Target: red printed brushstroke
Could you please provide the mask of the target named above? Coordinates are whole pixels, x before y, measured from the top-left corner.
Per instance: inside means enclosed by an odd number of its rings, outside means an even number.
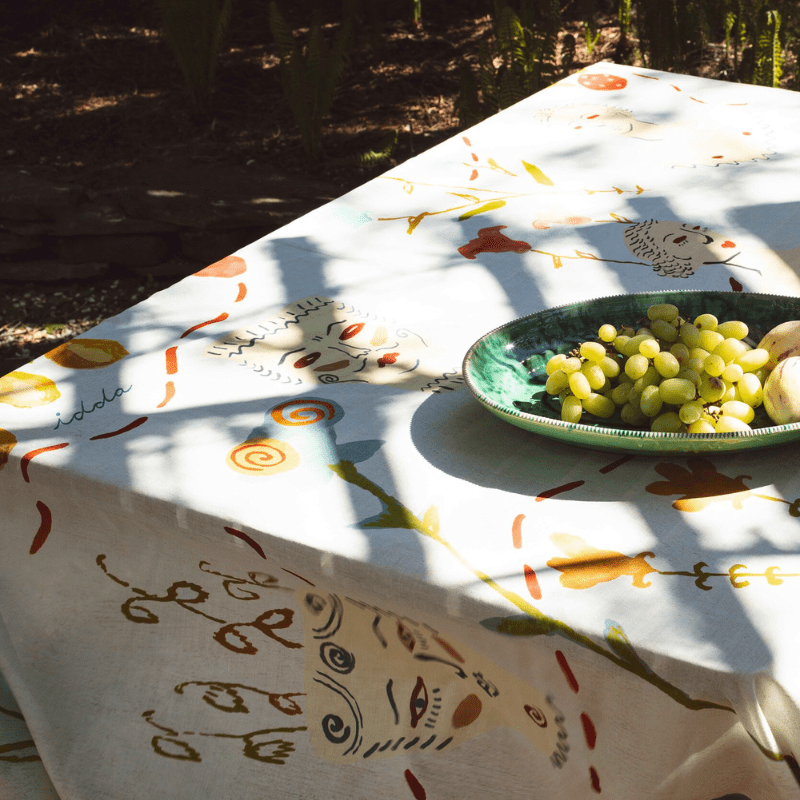
[[[317,585],[300,575],[290,570],[284,568],[280,568],[285,572],[294,576],[310,585],[310,586],[314,587]]]
[[[473,169],[470,176],[469,180],[471,181],[477,179],[478,175],[478,171],[475,169]]]
[[[197,324],[191,327],[182,333],[179,338],[184,338],[194,332],[204,327],[226,320],[229,316],[225,311],[215,318]]]
[[[465,663],[465,659],[455,648],[442,638],[435,635],[431,637],[453,658],[460,663]]]
[[[398,352],[393,352],[380,357],[377,362],[379,368],[385,367],[387,365],[395,363],[397,358],[401,354]]]
[[[474,153],[471,153],[471,158],[472,156],[473,161],[477,162],[479,159],[476,153],[472,152]]]
[[[127,425],[117,430],[97,435],[90,437],[90,441],[105,439],[124,434],[142,425],[149,419],[146,415],[133,421]]]
[[[234,302],[238,303],[244,299],[247,293],[247,288],[245,283],[241,282],[238,285],[238,294]]]
[[[416,800],[426,800],[427,795],[425,790],[418,780],[410,770],[406,768],[404,775],[407,783],[415,799]]]
[[[599,471],[603,474],[610,472],[626,463],[635,457],[631,455],[625,455],[619,459],[601,468]]]
[[[525,518],[525,514],[518,514],[515,518],[512,524],[512,544],[515,549],[521,549],[522,545],[522,523]]]
[[[245,533],[236,529],[224,525],[224,529],[227,533],[240,539],[246,543],[260,555],[262,559],[266,559],[264,552],[260,545]]]
[[[525,241],[511,239],[500,231],[507,226],[500,225],[479,229],[477,238],[471,240],[466,244],[458,248],[459,253],[468,259],[475,259],[478,254],[486,252],[495,253],[513,252],[518,253],[523,253],[531,250],[531,245]]]
[[[584,732],[584,735],[589,749],[592,750],[595,748],[597,736],[594,724],[590,717],[585,713],[581,713],[580,717]]]
[[[173,381],[167,381],[166,386],[166,391],[164,399],[157,406],[157,408],[163,408],[172,400],[175,395],[175,386]]]
[[[235,277],[244,273],[247,269],[247,264],[243,258],[236,256],[228,256],[208,266],[193,275],[196,277],[209,277],[224,278]]]
[[[579,487],[585,483],[585,481],[581,480],[579,481],[571,482],[555,488],[544,491],[535,498],[536,502],[540,502],[544,500]]]
[[[600,780],[597,772],[595,768],[590,766],[590,777],[592,789],[597,793],[601,793]]]
[[[672,88],[673,88],[677,91],[682,91],[679,87],[673,84],[671,84]]]
[[[524,567],[524,572],[527,589],[532,597],[536,600],[540,600],[542,597],[540,586],[535,572],[529,565],[525,564]]]
[[[41,521],[40,526],[32,542],[29,553],[34,554],[43,546],[50,533],[52,525],[52,515],[48,506],[41,501],[37,501],[36,505],[41,517]]]
[[[177,355],[177,345],[167,349],[165,353],[166,367],[166,371],[168,375],[176,374],[178,370]]]
[[[743,285],[734,278],[730,276],[729,282],[733,292],[743,292]]]
[[[64,442],[57,444],[40,448],[31,451],[22,456],[20,462],[21,472],[25,481],[30,482],[28,471],[29,464],[32,459],[46,452],[61,449],[68,446],[69,442]]]
[[[705,104],[705,101],[703,101],[697,98],[690,96],[690,99],[696,102],[700,103]]]
[[[462,139],[467,146],[470,147],[471,147],[471,142],[466,136],[462,136]]]
[[[579,685],[562,651],[557,650],[555,654],[558,663],[571,689],[577,694],[579,690]]]

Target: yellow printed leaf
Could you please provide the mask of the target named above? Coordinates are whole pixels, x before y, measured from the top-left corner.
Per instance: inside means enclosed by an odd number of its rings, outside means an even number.
[[[523,160],[521,162],[528,173],[532,176],[534,180],[541,184],[545,185],[554,186],[552,180],[547,177],[539,168]]]
[[[485,204],[477,208],[468,210],[458,217],[459,221],[469,218],[476,215],[500,208],[506,205],[505,200],[496,200]]]
[[[439,531],[440,527],[438,509],[435,505],[431,505],[424,514],[423,519],[423,525],[436,535]]]
[[[477,204],[481,199],[474,195],[464,194],[453,192],[449,192],[450,195],[469,200]]]
[[[492,169],[496,170],[501,171],[509,175],[514,176],[514,173],[511,172],[502,167],[497,163],[495,159],[491,158],[487,158],[487,162]]]

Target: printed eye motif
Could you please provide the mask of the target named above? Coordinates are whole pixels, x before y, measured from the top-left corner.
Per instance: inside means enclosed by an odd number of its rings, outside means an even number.
[[[411,728],[415,728],[426,712],[429,704],[429,699],[427,689],[422,678],[418,676],[416,683],[411,695],[410,702]]]
[[[320,352],[314,352],[302,357],[293,363],[293,368],[301,369],[310,365],[317,361],[320,358],[321,354]]]
[[[339,338],[341,341],[345,341],[357,335],[362,331],[365,326],[365,323],[355,323],[350,325],[340,334]]]
[[[397,635],[400,641],[409,652],[413,652],[416,645],[416,638],[412,632],[401,623],[398,623],[397,630]]]

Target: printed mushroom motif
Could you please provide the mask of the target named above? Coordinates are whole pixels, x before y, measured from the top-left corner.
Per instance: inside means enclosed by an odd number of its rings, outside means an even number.
[[[611,91],[624,89],[627,85],[627,79],[610,74],[581,74],[577,79],[579,84],[585,88],[600,91]]]
[[[75,339],[61,345],[46,354],[45,357],[62,367],[74,369],[94,369],[106,367],[120,360],[130,354],[118,341],[102,339]]]

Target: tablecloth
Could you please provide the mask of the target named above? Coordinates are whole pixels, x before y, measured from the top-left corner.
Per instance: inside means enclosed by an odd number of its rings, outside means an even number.
[[[800,99],[796,93],[603,63],[577,73],[293,222],[0,379],[0,796],[6,799],[264,798],[642,798],[771,800],[800,797],[800,658],[796,617],[800,598],[800,452],[795,445],[736,454],[624,455],[572,446],[509,426],[475,402],[460,373],[463,354],[483,334],[509,320],[562,304],[609,295],[676,288],[800,294]]]

